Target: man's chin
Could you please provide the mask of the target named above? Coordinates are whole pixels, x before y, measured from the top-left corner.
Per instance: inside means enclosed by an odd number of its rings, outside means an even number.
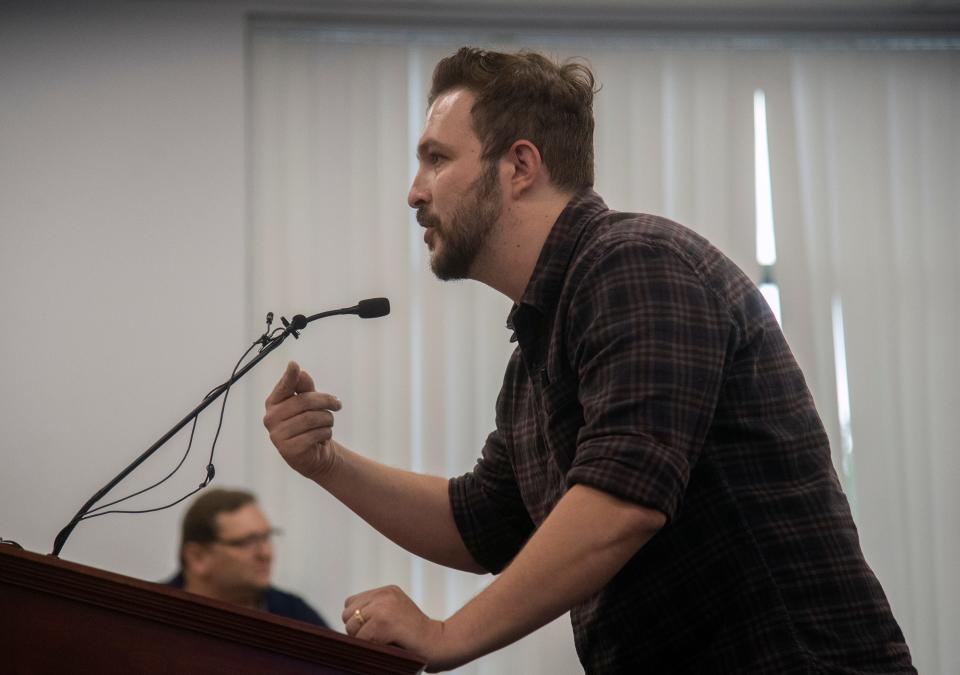
[[[453,269],[444,264],[442,260],[439,261],[435,256],[431,261],[431,269],[436,277],[442,281],[448,281],[465,279],[469,276],[459,270]]]
[[[264,592],[269,589],[271,585],[271,581],[269,576],[260,576],[255,579],[251,585],[252,589],[258,592]]]

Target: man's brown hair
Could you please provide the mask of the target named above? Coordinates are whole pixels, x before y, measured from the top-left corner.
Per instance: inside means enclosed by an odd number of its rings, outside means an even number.
[[[231,513],[250,503],[256,503],[256,498],[252,493],[240,490],[233,490],[215,488],[207,490],[193,502],[186,512],[183,518],[181,532],[180,559],[181,568],[184,567],[183,547],[187,542],[210,543],[216,540],[219,536],[216,519],[220,513]]]
[[[435,67],[429,103],[445,92],[460,88],[468,89],[477,97],[471,111],[474,130],[481,142],[485,161],[497,160],[517,140],[526,139],[537,147],[553,182],[559,188],[572,192],[585,187],[592,187],[594,182],[593,119],[592,105],[595,81],[591,70],[584,64],[569,62],[558,64],[536,53],[525,52],[510,54],[465,47],[441,60]]]

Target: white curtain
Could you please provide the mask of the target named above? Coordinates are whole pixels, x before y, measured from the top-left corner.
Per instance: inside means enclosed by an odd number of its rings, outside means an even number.
[[[779,141],[783,156],[774,165],[774,198],[786,252],[780,272],[788,332],[833,435],[835,454],[841,444],[833,360],[832,304],[838,301],[843,310],[852,445],[846,477],[865,554],[883,584],[922,673],[960,673],[960,582],[956,573],[960,556],[960,455],[956,439],[960,438],[960,274],[956,271],[960,244],[960,60],[956,52],[798,52],[791,56],[790,76],[770,116],[779,126],[770,143]]]
[[[843,304],[852,414],[853,472],[844,476],[854,496],[866,554],[888,592],[922,673],[956,673],[960,652],[947,636],[960,634],[960,594],[951,563],[960,557],[960,505],[948,482],[960,478],[956,439],[960,284],[953,261],[960,250],[957,229],[958,60],[954,54],[823,52],[611,45],[558,40],[512,44],[588,59],[603,87],[596,100],[597,188],[612,208],[662,213],[703,233],[753,276],[760,275],[754,254],[753,91],[766,91],[785,330],[807,374],[835,448],[841,447],[831,311],[835,296]],[[469,470],[493,421],[493,407],[510,346],[504,324],[510,302],[478,283],[440,284],[429,271],[419,230],[405,202],[433,64],[470,39],[349,32],[255,25],[250,35],[249,82],[249,320],[257,323],[268,310],[288,316],[348,305],[363,297],[388,295],[394,311],[388,318],[367,322],[341,317],[314,324],[280,350],[312,372],[319,388],[338,394],[344,403],[335,434],[349,446],[388,464],[448,476]],[[490,580],[440,569],[400,551],[312,484],[285,468],[259,427],[263,398],[249,399],[248,481],[288,535],[280,545],[279,581],[313,599],[328,618],[337,620],[344,597],[363,589],[397,582],[433,616],[447,616]],[[464,673],[580,673],[566,617],[546,629],[460,670]],[[248,391],[267,393],[280,372],[279,358],[258,370]]]

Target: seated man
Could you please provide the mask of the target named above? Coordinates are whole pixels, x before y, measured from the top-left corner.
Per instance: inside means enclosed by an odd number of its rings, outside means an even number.
[[[166,584],[203,596],[326,627],[326,623],[315,610],[300,598],[272,587],[270,583],[273,552],[271,538],[277,531],[272,528],[257,504],[253,494],[240,490],[208,489],[192,503],[183,518],[180,552],[181,571]]]

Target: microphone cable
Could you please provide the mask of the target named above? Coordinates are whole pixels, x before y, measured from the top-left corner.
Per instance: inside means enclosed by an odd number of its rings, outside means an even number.
[[[261,352],[284,328],[277,328],[270,332],[270,327],[273,315],[271,311],[267,317],[267,331],[250,345],[238,361],[226,382],[214,388],[203,397],[203,401],[221,389],[225,389],[217,428],[212,442],[204,481],[197,487],[175,501],[165,505],[146,509],[122,509],[104,510],[150,491],[164,483],[180,470],[191,451],[199,414],[193,420],[187,448],[177,465],[163,478],[149,486],[108,503],[91,509],[79,519],[84,520],[110,514],[137,514],[154,512],[170,508],[180,503],[208,485],[214,479],[215,471],[213,457],[222,426],[228,395],[236,374],[245,359],[257,345],[261,345]]]

